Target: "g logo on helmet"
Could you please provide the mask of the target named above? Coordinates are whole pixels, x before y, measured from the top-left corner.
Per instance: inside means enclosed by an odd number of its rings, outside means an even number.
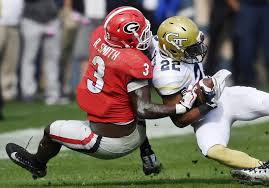
[[[137,31],[139,28],[140,27],[138,23],[136,22],[129,22],[131,23],[127,23],[123,28],[124,32],[128,34],[131,34]]]

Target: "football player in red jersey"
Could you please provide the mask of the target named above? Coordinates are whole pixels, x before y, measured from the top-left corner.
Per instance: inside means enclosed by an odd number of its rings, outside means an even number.
[[[145,121],[140,119],[154,119],[184,113],[191,108],[196,96],[192,90],[186,92],[181,103],[174,105],[168,105],[152,104],[150,101],[150,88],[147,80],[152,78],[152,69],[151,62],[141,50],[145,50],[148,48],[151,38],[150,24],[139,10],[132,7],[121,7],[112,11],[106,18],[103,25],[97,28],[92,34],[90,41],[90,57],[86,72],[77,90],[77,101],[79,105],[87,114],[87,121],[69,120],[58,120],[49,125],[44,131],[44,135],[40,143],[36,154],[31,154],[21,147],[13,143],[7,144],[6,149],[8,155],[13,162],[31,172],[34,178],[42,177],[46,175],[46,165],[49,160],[58,154],[62,145],[79,152],[101,159],[112,159],[121,157],[130,153],[139,147],[144,164],[144,171],[147,175],[158,171],[151,170],[152,161],[157,161],[156,157],[151,149],[146,136]]]

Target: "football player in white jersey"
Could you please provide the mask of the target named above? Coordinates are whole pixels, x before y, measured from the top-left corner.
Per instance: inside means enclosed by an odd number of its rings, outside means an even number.
[[[251,87],[243,87],[239,86],[227,87],[224,88],[225,79],[232,73],[226,70],[222,70],[211,77],[214,82],[213,90],[205,86],[204,87],[207,103],[200,105],[193,105],[193,103],[188,103],[191,105],[186,105],[185,113],[183,114],[170,117],[174,124],[179,127],[184,127],[191,124],[196,135],[198,145],[202,153],[209,158],[217,161],[227,166],[234,168],[231,172],[233,177],[241,181],[255,183],[263,183],[269,180],[269,162],[264,162],[258,159],[254,158],[243,152],[231,149],[227,147],[230,136],[231,125],[237,120],[252,120],[260,117],[269,115],[269,94]],[[152,41],[152,46],[151,51],[152,57],[152,61],[154,68],[152,81],[154,86],[163,99],[164,104],[175,104],[181,102],[183,105],[182,97],[185,93],[186,88],[192,89],[190,85],[194,85],[205,76],[203,72],[202,63],[207,51],[206,45],[203,44],[204,36],[195,23],[186,17],[176,16],[167,19],[160,25],[156,36]]]

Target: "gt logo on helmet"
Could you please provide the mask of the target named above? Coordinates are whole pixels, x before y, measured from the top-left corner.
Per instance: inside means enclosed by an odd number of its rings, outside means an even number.
[[[131,23],[127,23],[123,28],[124,32],[130,34],[136,32],[139,28],[140,27],[138,23],[136,22],[129,22]]]
[[[186,38],[176,38],[174,37],[179,37],[179,34],[177,33],[170,33],[166,34],[165,38],[168,43],[175,44],[180,47],[181,47],[184,45],[182,44],[183,42],[189,40]],[[169,39],[172,37],[173,37],[173,39]]]

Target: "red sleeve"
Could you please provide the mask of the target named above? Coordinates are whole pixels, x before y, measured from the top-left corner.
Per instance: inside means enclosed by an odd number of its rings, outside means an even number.
[[[151,79],[152,77],[153,68],[152,67],[151,62],[141,51],[141,54],[137,54],[137,55],[130,58],[128,65],[129,65],[128,67],[129,71],[128,71],[131,76],[137,79]]]

